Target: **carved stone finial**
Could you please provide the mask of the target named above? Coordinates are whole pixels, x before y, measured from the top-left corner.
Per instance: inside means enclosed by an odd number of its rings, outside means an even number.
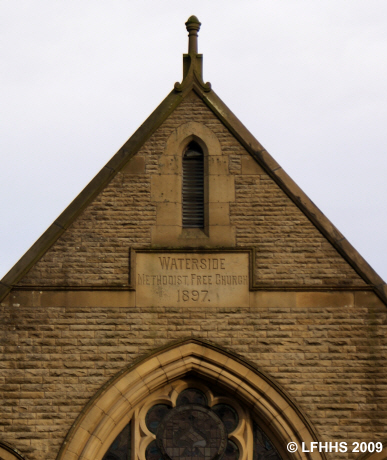
[[[200,29],[201,24],[196,16],[192,15],[185,24],[188,32],[189,32],[189,39],[188,54],[183,54],[183,79],[182,83],[176,82],[174,86],[175,90],[179,92],[193,84],[195,84],[202,88],[205,92],[211,91],[211,84],[208,82],[204,83],[202,75],[203,63],[203,58],[201,54],[198,54],[198,32]]]
[[[189,32],[189,39],[188,54],[198,54],[198,32],[200,29],[201,24],[196,16],[192,15],[187,21],[185,24],[188,32]]]

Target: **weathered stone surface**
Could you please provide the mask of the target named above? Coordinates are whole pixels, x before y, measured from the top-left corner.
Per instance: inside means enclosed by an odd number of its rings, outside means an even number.
[[[208,307],[231,306],[238,304],[243,305],[249,305],[249,252],[244,253],[222,252],[153,252],[147,253],[138,252],[136,256],[136,305],[140,307],[161,306],[170,306],[175,305],[179,307],[194,306]]]
[[[302,307],[290,300],[288,306],[277,305],[268,292],[255,307],[214,308],[210,307],[159,308],[118,307],[77,307],[63,303],[61,307],[11,306],[1,308],[1,346],[3,350],[0,367],[2,405],[0,417],[2,425],[1,439],[14,445],[31,459],[54,459],[61,442],[82,408],[106,381],[131,362],[158,347],[184,337],[202,337],[238,353],[275,378],[305,412],[318,429],[323,440],[378,440],[385,435],[384,413],[387,409],[385,402],[387,397],[385,351],[387,344],[387,312],[384,306],[371,307],[348,305],[316,307],[307,303]],[[288,293],[296,297],[301,293]],[[338,300],[341,294],[331,297]]]
[[[198,337],[222,346],[248,360],[275,379],[309,418],[324,441],[377,441],[385,436],[387,407],[386,358],[387,310],[359,276],[283,191],[263,170],[198,97],[193,94],[185,99],[124,168],[83,212],[19,283],[30,291],[14,289],[2,303],[0,308],[0,439],[16,447],[30,460],[53,460],[70,428],[88,401],[119,371],[157,348],[186,337]],[[197,303],[192,298],[182,307],[177,300],[160,303],[145,281],[146,290],[129,290],[129,250],[156,248],[161,252],[167,248],[203,248],[207,251],[255,248],[255,284],[259,290],[236,293],[223,291],[217,303]],[[208,207],[208,226],[204,229],[182,229],[180,166],[176,148],[181,148],[178,133],[180,126],[182,133],[205,134],[214,150],[204,152],[208,160],[206,174],[206,203]],[[240,263],[238,276],[247,276],[247,260]],[[136,274],[147,274],[148,270],[140,258]],[[327,289],[325,293],[314,288]]]
[[[214,217],[210,221],[212,235],[207,235],[198,245],[214,247],[219,246],[256,247],[256,282],[262,285],[276,285],[322,286],[326,285],[363,286],[364,282],[315,227],[270,177],[266,175],[240,144],[198,97],[193,94],[184,100],[181,104],[144,145],[139,152],[72,225],[24,278],[20,284],[27,285],[101,286],[105,285],[128,286],[128,248],[144,247],[151,244],[174,245],[177,238],[183,237],[186,241],[176,243],[181,246],[193,244],[196,237],[188,242],[182,234],[180,213],[174,213],[168,206],[178,206],[181,189],[178,163],[175,150],[169,155],[164,155],[167,141],[175,149],[171,136],[183,124],[188,135],[191,128],[204,133],[210,132],[209,141],[215,150],[210,158],[209,192],[209,202],[215,205]],[[169,157],[175,166],[164,164]],[[242,168],[236,166],[241,159]],[[220,155],[217,149],[217,142],[220,146]],[[167,217],[167,209],[172,211]]]

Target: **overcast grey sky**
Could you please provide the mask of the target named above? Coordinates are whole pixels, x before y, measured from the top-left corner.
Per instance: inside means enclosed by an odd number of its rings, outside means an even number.
[[[113,155],[172,89],[175,81],[181,81],[182,55],[187,50],[187,34],[184,23],[194,13],[202,23],[199,39],[199,52],[204,53],[204,79],[212,83],[213,89],[315,203],[340,230],[381,277],[387,280],[387,218],[386,214],[387,182],[387,0],[194,0],[151,0],[1,0],[0,5],[1,113],[1,173],[0,278],[9,270]]]

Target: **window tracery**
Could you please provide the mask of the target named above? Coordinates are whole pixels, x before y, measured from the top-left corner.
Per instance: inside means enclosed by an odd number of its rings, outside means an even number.
[[[150,395],[142,405],[135,410],[131,422],[121,431],[104,456],[102,460],[282,460],[270,439],[246,409],[239,402],[199,381],[187,381],[179,380]]]

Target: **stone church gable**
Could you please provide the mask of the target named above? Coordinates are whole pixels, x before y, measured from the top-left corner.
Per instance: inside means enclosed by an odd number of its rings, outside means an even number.
[[[152,245],[152,228],[158,225],[156,218],[157,202],[152,199],[151,176],[159,174],[159,165],[168,139],[179,126],[188,122],[202,123],[218,137],[228,176],[231,175],[235,194],[229,203],[229,225],[233,234],[232,247],[256,247],[256,260],[255,281],[256,285],[327,286],[365,286],[361,278],[303,213],[257,163],[208,107],[192,91],[149,139],[140,150],[83,212],[20,282],[20,286],[129,286],[128,248],[136,249]],[[224,246],[215,240],[210,246]],[[217,182],[211,182],[210,187],[217,187]]]
[[[189,54],[184,56],[184,78],[162,103],[0,283],[0,460],[237,460],[326,460],[330,459],[385,460],[387,413],[386,357],[387,335],[386,285],[244,127],[201,78],[201,58],[194,43],[201,23],[192,16],[186,24],[190,33]],[[181,455],[187,446],[181,440],[173,447],[165,440],[175,435],[168,422],[179,423],[181,412],[192,421],[183,431],[211,418],[215,436],[204,426],[202,440],[215,438],[218,451],[192,451],[195,455]],[[182,197],[184,156],[194,158],[200,180],[200,224],[183,226]],[[288,442],[306,443],[314,442],[374,443],[372,453],[287,451]],[[233,422],[226,431],[225,417]]]

